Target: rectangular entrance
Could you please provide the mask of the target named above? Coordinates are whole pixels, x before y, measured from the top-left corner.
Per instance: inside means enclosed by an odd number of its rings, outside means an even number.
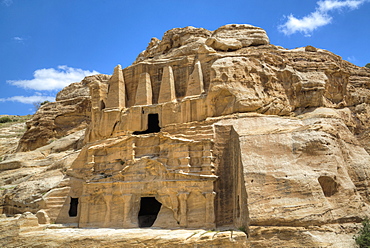
[[[72,198],[71,196],[70,202],[69,217],[75,217],[77,216],[78,204],[78,198]]]
[[[157,114],[148,114],[148,126],[147,130],[141,131],[137,131],[133,132],[134,135],[147,134],[151,133],[155,133],[160,132],[161,129],[159,125],[159,115]]]
[[[140,206],[140,210],[138,216],[139,227],[151,227],[154,223],[161,208],[162,204],[155,199],[155,197],[142,197],[141,199]]]

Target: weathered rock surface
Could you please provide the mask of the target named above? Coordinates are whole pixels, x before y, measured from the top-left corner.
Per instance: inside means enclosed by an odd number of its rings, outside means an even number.
[[[231,25],[226,25],[219,28],[213,32],[211,37],[206,40],[206,45],[211,47],[216,50],[224,51],[237,50],[246,47],[252,46],[265,45],[269,44],[269,39],[266,33],[263,29],[251,25],[239,24],[229,24]]]
[[[358,67],[325,50],[309,46],[290,50],[271,45],[264,30],[248,25],[230,24],[213,31],[192,27],[178,28],[167,31],[161,40],[154,38],[131,66],[123,69],[117,65],[112,76],[101,75],[89,77],[80,83],[72,84],[59,93],[56,102],[43,106],[28,124],[28,130],[19,143],[18,152],[7,157],[0,165],[4,213],[9,215],[29,211],[39,216],[39,222],[54,221],[84,227],[139,227],[138,215],[141,197],[153,197],[163,205],[152,227],[191,228],[242,228],[250,234],[247,243],[234,242],[243,247],[354,247],[353,236],[360,221],[370,214],[370,132],[370,69]],[[93,234],[87,237],[84,229],[68,229],[64,233],[74,233],[76,237],[62,236],[63,230],[50,230],[8,233],[0,242],[19,235],[14,244],[30,244],[31,235],[40,244],[60,244],[78,247],[96,242],[109,248],[112,242]],[[152,234],[145,233],[148,238],[138,238],[142,233],[125,240],[118,230],[100,229],[114,236],[113,241],[132,245],[172,246],[177,238],[167,243],[167,236],[160,235],[161,239],[152,239]],[[214,234],[204,245],[232,246],[227,239]],[[195,241],[188,232],[179,242],[183,246],[192,246],[203,238],[201,234]],[[9,227],[12,220],[5,218],[0,225]],[[70,212],[74,203],[76,212]]]
[[[9,118],[13,120],[14,121],[4,123],[0,123],[0,162],[2,161],[3,157],[7,155],[7,154],[11,154],[15,152],[20,138],[21,138],[26,130],[26,123],[25,125],[26,120],[30,119],[32,117],[30,116],[11,116],[3,115],[5,116],[0,116],[0,117],[5,118]]]
[[[16,214],[28,211],[35,213],[40,209],[45,207],[45,201],[47,200],[48,192],[53,189],[63,187],[63,181],[65,172],[76,158],[81,145],[85,130],[81,130],[72,134],[55,141],[50,144],[29,152],[20,152],[9,155],[4,158],[4,161],[0,162],[0,183],[2,198],[3,211],[8,214]]]
[[[27,122],[27,130],[21,139],[17,148],[17,152],[31,151],[42,146],[46,145],[56,139],[61,138],[75,132],[86,128],[90,122],[90,109],[91,107],[89,91],[89,83],[95,80],[99,80],[103,82],[108,80],[109,76],[105,75],[97,75],[87,77],[79,83],[75,83],[68,86],[58,93],[56,100],[58,101],[42,105],[30,121]]]

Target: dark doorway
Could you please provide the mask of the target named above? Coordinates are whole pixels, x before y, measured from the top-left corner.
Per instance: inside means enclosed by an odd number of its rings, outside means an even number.
[[[151,227],[154,223],[160,210],[162,204],[155,199],[155,197],[143,197],[141,198],[139,215],[138,214],[139,227]]]
[[[78,202],[78,198],[72,198],[71,196],[70,206],[69,213],[69,217],[75,217],[77,216]]]
[[[152,133],[155,133],[160,132],[161,129],[159,125],[159,115],[157,114],[148,114],[148,126],[147,130],[143,131],[136,131],[132,134],[136,135]]]

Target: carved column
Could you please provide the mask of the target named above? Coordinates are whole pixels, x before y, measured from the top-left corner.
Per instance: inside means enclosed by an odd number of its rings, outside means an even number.
[[[96,168],[95,167],[95,160],[94,149],[90,149],[92,148],[88,149],[87,154],[88,152],[87,156],[89,161],[88,162],[88,169],[89,167],[91,171],[94,172]]]
[[[178,149],[176,153],[179,162],[178,169],[184,172],[189,172],[191,167],[190,162],[189,147],[186,145],[181,145]]]
[[[190,99],[186,99],[181,102],[181,122],[185,123],[188,122],[192,121],[191,118],[191,101]]]
[[[136,140],[132,139],[131,150],[130,159],[133,161],[135,161],[136,152],[135,151],[136,146],[135,141]]]
[[[106,206],[106,211],[104,221],[104,225],[102,226],[106,227],[109,227],[111,220],[111,208],[112,194],[107,194],[103,196],[104,201]]]
[[[88,198],[83,196],[78,200],[80,200],[79,207],[79,221],[78,226],[81,227],[86,227],[89,221],[89,202]]]
[[[211,147],[212,146],[211,142],[205,142],[203,146],[202,166],[202,174],[207,175],[212,175],[214,174],[214,170],[213,157]]]
[[[124,194],[123,196],[122,194],[124,206],[123,209],[123,227],[131,227],[133,226],[131,222],[131,210],[132,204],[131,202],[132,198],[132,194]]]
[[[130,206],[131,213],[129,216],[132,227],[138,227],[139,223],[138,222],[138,213],[139,215],[140,206],[141,196],[137,194],[132,194],[131,201],[131,208]]]
[[[78,225],[80,227],[86,227],[89,221],[89,201],[90,196],[86,196],[90,194],[89,193],[87,184],[83,184],[82,188],[83,187],[81,196],[79,200],[79,204],[78,215],[79,216]]]
[[[214,200],[216,193],[212,191],[213,192],[204,192],[203,195],[205,196],[206,200],[206,209],[205,224],[207,228],[211,228],[215,227],[215,219],[214,204]]]
[[[190,192],[180,192],[178,193],[179,205],[179,223],[181,227],[187,227],[188,223],[187,222],[187,200],[189,193]]]

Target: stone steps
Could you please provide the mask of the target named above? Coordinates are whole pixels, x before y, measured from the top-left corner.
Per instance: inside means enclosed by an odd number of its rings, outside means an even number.
[[[56,219],[58,216],[62,207],[64,204],[68,196],[70,189],[70,187],[62,187],[64,188],[60,188],[54,189],[50,191],[44,196],[45,204],[47,211],[48,216],[49,216],[52,221]]]
[[[56,206],[63,205],[66,199],[66,197],[57,197],[53,198],[49,198],[46,203],[46,206],[50,207],[51,206]]]

